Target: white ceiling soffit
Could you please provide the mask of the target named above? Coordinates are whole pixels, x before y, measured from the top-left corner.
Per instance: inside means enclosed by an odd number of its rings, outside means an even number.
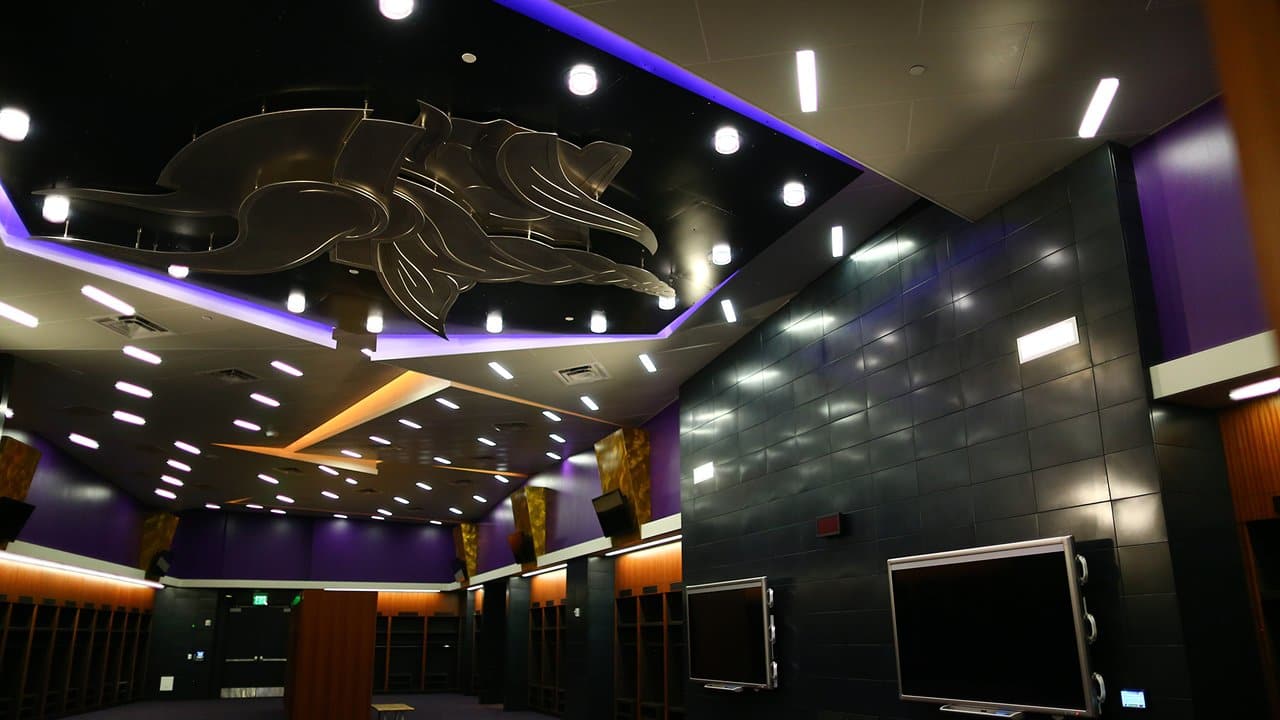
[[[1268,331],[1152,366],[1150,372],[1154,398],[1207,407],[1224,407],[1233,403],[1227,395],[1233,389],[1280,375],[1280,342],[1275,331]]]
[[[1219,93],[1201,8],[1192,0],[732,0],[558,0],[581,15],[637,43],[827,143],[870,168],[968,218],[976,219],[1108,139],[1131,145]],[[1096,138],[1082,140],[1075,135],[1099,78],[1118,77],[1120,88]],[[795,50],[816,50],[820,108],[811,114],[799,112]],[[907,72],[919,64],[924,74]]]

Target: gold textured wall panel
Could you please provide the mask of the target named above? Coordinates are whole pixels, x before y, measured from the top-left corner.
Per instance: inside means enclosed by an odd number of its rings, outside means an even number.
[[[35,471],[41,457],[40,451],[11,437],[2,437],[0,441],[0,496],[7,497],[20,501],[26,498]]]
[[[147,570],[153,557],[158,553],[170,549],[179,521],[178,516],[165,512],[153,512],[145,518],[142,525],[138,565],[142,570]]]
[[[603,494],[619,488],[628,501],[638,527],[651,519],[650,475],[650,443],[647,431],[639,428],[621,428],[595,443],[595,448],[601,483]]]
[[[478,526],[473,523],[462,523],[454,528],[453,536],[455,547],[455,556],[464,562],[468,578],[477,574],[478,560]]]
[[[546,553],[547,520],[547,506],[548,498],[547,489],[542,487],[525,486],[510,495],[516,530],[531,535],[535,551],[539,556]]]

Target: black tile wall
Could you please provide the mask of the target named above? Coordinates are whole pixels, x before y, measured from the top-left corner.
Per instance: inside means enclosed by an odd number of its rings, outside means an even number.
[[[1202,452],[1204,427],[1171,412],[1153,415],[1141,357],[1151,336],[1137,327],[1146,305],[1135,300],[1129,273],[1146,262],[1130,248],[1142,236],[1125,204],[1133,202],[1123,150],[1104,146],[977,223],[967,223],[925,203],[874,238],[870,247],[825,275],[682,387],[681,453],[686,582],[704,582],[767,574],[776,590],[781,689],[743,698],[691,688],[687,701],[693,718],[932,718],[937,710],[897,701],[885,568],[889,557],[1065,534],[1073,534],[1094,570],[1086,595],[1104,634],[1092,654],[1110,687],[1145,687],[1151,702],[1145,718],[1184,718],[1203,702],[1205,718],[1220,709],[1213,685],[1225,671],[1204,670],[1187,645],[1205,642],[1202,610],[1215,596],[1209,588],[1187,605],[1189,578],[1226,540],[1215,524],[1193,521],[1204,504],[1230,512],[1229,498],[1197,487],[1195,473],[1177,454]],[[1016,352],[1017,336],[1072,316],[1080,322],[1080,345],[1020,365]],[[838,538],[816,539],[814,519],[832,511],[844,512],[849,532]],[[691,468],[714,461],[716,478],[694,486]],[[1111,693],[1106,716],[1129,717]]]

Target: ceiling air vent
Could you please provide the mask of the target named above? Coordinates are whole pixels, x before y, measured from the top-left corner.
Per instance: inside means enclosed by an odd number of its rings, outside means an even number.
[[[273,467],[273,471],[278,474],[298,474],[302,471],[298,467],[294,466],[283,466],[274,468]]]
[[[527,422],[519,421],[511,421],[513,422],[498,423],[494,425],[494,429],[500,433],[515,433],[527,431],[529,426]]]
[[[358,494],[376,494],[380,492],[377,489],[366,487],[357,491]]]
[[[597,363],[584,365],[567,368],[556,371],[556,375],[567,385],[581,385],[593,383],[608,379],[609,375],[602,366]]]
[[[130,339],[142,339],[170,334],[169,330],[158,324],[140,315],[129,315],[127,316],[120,316],[97,318],[93,321],[105,328]]]
[[[235,368],[229,368],[211,371],[203,374],[227,384],[243,384],[257,382],[260,378],[246,371]]]

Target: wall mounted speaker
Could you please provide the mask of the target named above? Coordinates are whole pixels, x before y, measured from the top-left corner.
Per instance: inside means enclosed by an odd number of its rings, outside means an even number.
[[[466,568],[466,564],[462,559],[454,558],[451,564],[454,578],[458,582],[464,582],[468,577]]]
[[[635,519],[628,501],[621,491],[616,489],[591,500],[601,528],[606,537],[612,537],[634,533],[637,529]]]
[[[524,564],[536,562],[536,554],[532,536],[526,533],[520,531],[516,531],[508,536],[508,542],[515,560],[519,564]]]
[[[0,497],[0,545],[16,540],[34,509],[33,505],[7,497]]]

